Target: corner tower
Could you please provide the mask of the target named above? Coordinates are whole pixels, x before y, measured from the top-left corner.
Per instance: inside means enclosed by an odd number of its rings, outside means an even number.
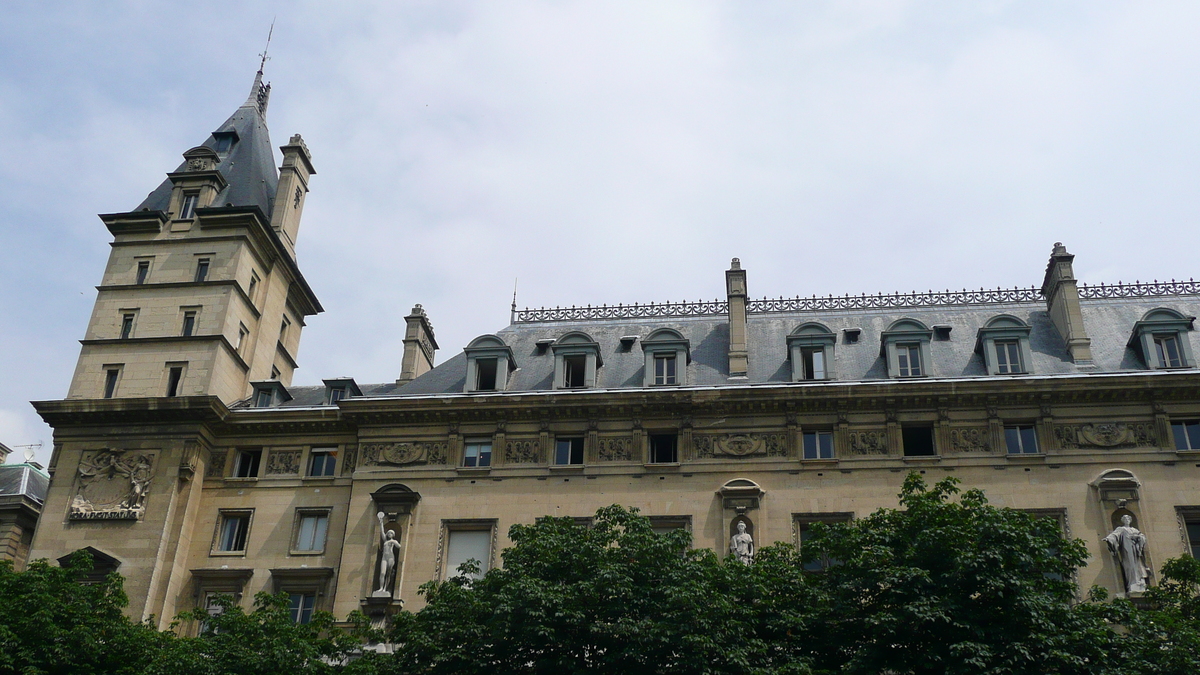
[[[315,173],[307,146],[298,134],[282,147],[281,176],[276,170],[265,117],[270,91],[260,67],[247,100],[200,145],[183,152],[183,162],[133,211],[99,215],[113,236],[112,248],[67,398],[128,398],[213,395],[228,403],[250,396],[253,381],[274,380],[290,385],[305,318],[323,310],[296,264],[294,247],[310,176]]]

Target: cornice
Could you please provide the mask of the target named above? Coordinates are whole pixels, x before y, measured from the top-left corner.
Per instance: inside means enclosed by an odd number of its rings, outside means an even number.
[[[62,427],[81,426],[175,423],[213,423],[225,419],[229,414],[229,409],[216,396],[186,396],[180,397],[90,399],[67,399],[31,402],[35,409],[47,424],[57,429]]]
[[[222,334],[209,334],[205,335],[177,336],[156,336],[121,338],[91,339],[81,339],[80,343],[86,346],[151,344],[162,343],[193,342],[218,342],[244,371],[249,371],[249,366],[237,351],[233,344]]]
[[[155,289],[198,288],[228,286],[232,286],[257,320],[261,316],[261,312],[254,306],[249,297],[236,279],[226,279],[224,280],[216,280],[173,282],[149,282],[142,284],[114,284],[95,286],[96,290],[100,292],[118,292],[129,291],[134,292]]]

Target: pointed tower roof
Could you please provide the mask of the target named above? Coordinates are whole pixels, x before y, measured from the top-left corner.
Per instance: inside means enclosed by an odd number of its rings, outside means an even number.
[[[271,86],[262,82],[263,72],[260,66],[247,100],[217,129],[201,145],[218,152],[219,162],[216,167],[228,183],[213,202],[213,206],[258,207],[270,219],[278,178],[273,151],[265,118]],[[168,178],[154,190],[135,210],[167,211],[173,185]],[[186,159],[175,171],[180,172],[187,170]]]

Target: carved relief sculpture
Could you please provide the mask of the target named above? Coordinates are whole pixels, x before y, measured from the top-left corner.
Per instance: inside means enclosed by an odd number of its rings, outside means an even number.
[[[78,490],[70,505],[70,520],[110,519],[115,520],[139,520],[144,515],[145,503],[152,477],[153,456],[143,453],[106,450],[84,453],[79,466]]]
[[[950,430],[950,439],[951,449],[955,452],[967,453],[974,452],[986,453],[991,451],[991,445],[989,441],[989,430],[985,427],[978,428],[955,428]]]
[[[738,522],[736,526],[738,532],[732,536],[730,540],[730,553],[740,562],[744,564],[752,564],[755,552],[754,542],[751,535],[746,532],[746,522]]]
[[[602,437],[598,439],[598,459],[601,461],[633,461],[631,439],[628,437]]]
[[[391,597],[395,578],[395,572],[400,550],[400,544],[396,539],[395,530],[384,530],[385,513],[377,512],[377,518],[381,540],[379,552],[379,573],[380,587],[373,593],[371,597]]]
[[[1149,571],[1146,561],[1145,551],[1147,542],[1145,535],[1132,526],[1132,516],[1123,514],[1120,521],[1121,525],[1103,539],[1121,569],[1125,587],[1128,593],[1144,592],[1149,578]]]
[[[514,464],[536,464],[541,462],[541,450],[539,441],[535,439],[528,440],[511,440],[506,442],[505,447],[505,461]]]
[[[397,443],[368,444],[362,445],[361,460],[362,466],[379,465],[440,464],[446,464],[446,442],[399,442]]]
[[[851,453],[859,455],[888,455],[887,432],[880,430],[878,431],[867,431],[849,432],[848,437],[848,445]]]
[[[210,453],[210,458],[206,470],[206,477],[222,477],[224,473],[225,462],[227,453],[223,450],[215,450]]]
[[[1055,427],[1055,436],[1063,449],[1100,448],[1155,447],[1158,445],[1156,429],[1154,423],[1142,423],[1130,424],[1118,422],[1076,425],[1060,425]]]
[[[300,450],[293,451],[272,451],[269,455],[266,470],[267,475],[295,475],[299,473]]]
[[[693,443],[696,458],[709,458],[719,455],[738,457],[755,455],[778,456],[787,456],[786,434],[781,433],[769,434],[752,433],[746,434],[735,433],[722,435],[693,435]]]

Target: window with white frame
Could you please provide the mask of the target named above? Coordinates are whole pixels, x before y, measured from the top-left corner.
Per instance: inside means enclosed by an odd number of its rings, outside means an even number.
[[[316,602],[316,593],[289,593],[289,611],[293,623],[302,624],[307,624],[311,622]]]
[[[929,345],[934,332],[924,324],[914,319],[905,318],[892,323],[888,329],[881,334],[881,353],[886,359],[888,372],[891,377],[900,378],[924,377],[929,375],[930,357]]]
[[[1189,368],[1196,365],[1190,342],[1190,333],[1193,329],[1195,317],[1186,316],[1175,310],[1167,308],[1158,308],[1146,313],[1141,320],[1136,323],[1128,345],[1139,352],[1147,366],[1152,369]]]
[[[1012,315],[999,315],[991,319],[978,331],[976,343],[976,352],[982,355],[988,375],[1003,375],[1022,374],[1031,372],[1030,364],[1032,355],[1029,344],[1030,326],[1024,321]]]
[[[837,339],[836,334],[820,323],[807,323],[799,326],[787,337],[788,357],[791,363],[793,381],[815,381],[833,379],[832,369],[834,350]]]
[[[678,453],[678,438],[677,434],[671,433],[656,433],[649,436],[650,464],[670,464],[679,462]]]
[[[240,449],[237,454],[234,468],[233,477],[240,478],[255,478],[258,476],[262,453],[262,448],[251,448],[247,449]]]
[[[196,209],[199,199],[199,194],[194,192],[184,193],[180,212],[179,219],[186,220],[194,218]]]
[[[815,430],[811,431],[805,430],[802,435],[803,439],[803,459],[809,460],[824,459],[832,459],[834,456],[833,445],[833,432],[829,431]]]
[[[596,386],[598,369],[603,365],[598,343],[584,332],[574,331],[561,336],[550,345],[555,361],[554,389],[569,389],[592,388]]]
[[[1189,451],[1200,451],[1200,420],[1182,420],[1178,421],[1172,421],[1171,426],[1176,450]]]
[[[327,447],[325,448],[314,448],[310,451],[308,473],[309,477],[333,477],[335,474],[337,459],[337,447]]]
[[[298,510],[297,515],[296,533],[292,552],[299,553],[319,553],[324,551],[326,543],[330,513],[328,509],[319,510]]]
[[[920,345],[917,343],[905,343],[896,346],[898,368],[897,372],[899,377],[918,377],[923,375]]]
[[[223,510],[219,512],[218,527],[213,549],[215,554],[228,553],[236,553],[245,554],[253,510]]]
[[[503,391],[507,388],[509,375],[517,368],[511,348],[498,336],[489,334],[477,337],[463,350],[467,358],[467,369],[463,392],[482,391]]]
[[[1036,454],[1040,453],[1035,426],[1031,425],[1006,425],[1004,428],[1005,440],[1007,451],[1009,455]]]
[[[479,468],[490,467],[492,454],[492,439],[488,438],[464,439],[463,466],[467,468]]]
[[[463,575],[459,568],[469,561],[475,561],[479,566],[478,572],[467,576],[478,579],[491,568],[493,553],[493,534],[496,522],[490,519],[478,520],[451,520],[443,521],[444,530],[441,573],[443,579]]]
[[[659,328],[650,333],[641,343],[644,354],[644,386],[666,386],[686,384],[687,365],[690,361],[690,343],[679,331],[669,328]]]
[[[555,465],[582,465],[584,462],[584,455],[585,439],[582,437],[564,437],[556,439],[555,446]]]

